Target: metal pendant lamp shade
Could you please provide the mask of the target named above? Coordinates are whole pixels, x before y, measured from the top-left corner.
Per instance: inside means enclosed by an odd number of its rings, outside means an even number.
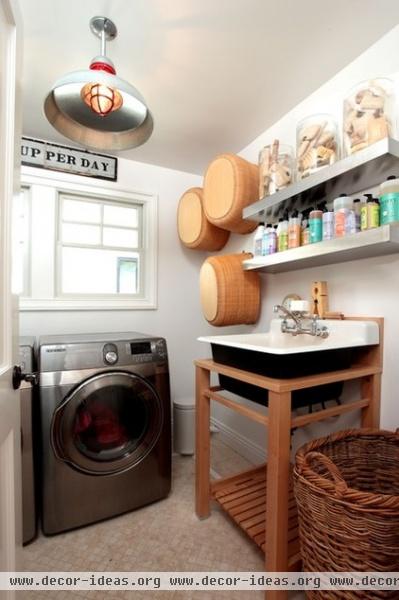
[[[45,100],[44,111],[48,120],[55,129],[68,138],[85,147],[99,150],[122,150],[136,147],[146,142],[151,135],[153,128],[153,119],[144,99],[135,87],[117,76],[113,63],[105,54],[105,41],[116,38],[117,32],[114,22],[104,17],[94,17],[90,23],[91,31],[101,39],[101,55],[94,58],[89,69],[70,73],[57,80]]]

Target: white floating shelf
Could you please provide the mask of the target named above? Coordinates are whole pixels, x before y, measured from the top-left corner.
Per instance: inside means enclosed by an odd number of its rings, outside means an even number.
[[[280,191],[264,198],[244,208],[243,213],[244,219],[259,221],[276,221],[283,215],[286,210],[290,211],[295,208],[300,211],[311,206],[315,206],[322,201],[331,201],[341,193],[346,193],[350,195],[369,189],[379,184],[392,174],[399,176],[399,141],[391,138],[385,138],[363,150],[338,161],[332,165],[324,168],[304,179],[295,183]]]
[[[243,261],[244,270],[259,270],[263,272],[276,273],[350,261],[367,258],[392,254],[399,252],[399,223],[385,225],[378,228],[331,240],[308,245],[265,256],[257,256],[251,259]]]

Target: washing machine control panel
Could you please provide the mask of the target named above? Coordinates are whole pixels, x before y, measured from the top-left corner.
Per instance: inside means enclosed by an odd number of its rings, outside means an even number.
[[[165,340],[161,339],[160,340],[142,341],[137,341],[131,342],[128,346],[128,351],[134,358],[135,364],[139,363],[156,362],[166,360],[167,356]]]
[[[63,336],[56,336],[42,337],[39,348],[40,358],[40,373],[64,371],[81,371],[85,369],[95,369],[103,367],[110,368],[115,367],[119,368],[130,367],[135,364],[146,364],[157,363],[167,366],[168,357],[166,340],[164,338],[148,336],[134,332],[130,335],[114,333],[106,334],[94,334]],[[25,352],[20,360],[27,364]],[[27,371],[31,371],[27,365]]]
[[[124,364],[126,363],[126,354],[134,358],[134,363],[138,364],[162,361],[167,359],[166,342],[162,339],[161,340],[141,341],[133,341],[125,345],[125,349],[123,346],[119,348],[116,344],[108,343],[103,346],[103,360],[106,365],[116,365],[117,363]]]
[[[113,365],[117,363],[118,359],[118,350],[116,345],[108,343],[109,344],[105,344],[103,350],[103,354],[104,362],[109,365]]]

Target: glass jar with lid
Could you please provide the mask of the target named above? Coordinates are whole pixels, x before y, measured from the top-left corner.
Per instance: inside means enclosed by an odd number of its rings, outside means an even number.
[[[394,91],[393,82],[385,77],[362,82],[355,86],[344,100],[343,129],[344,146],[346,155],[350,155],[369,146],[386,137],[394,134],[393,130],[394,114]]]
[[[308,117],[300,121],[297,126],[297,175],[298,179],[302,179],[321,169],[334,163],[339,157],[339,151],[337,127],[335,120],[331,115],[325,114],[317,114]]]
[[[265,146],[259,153],[259,197],[262,198],[278,191],[288,186],[293,182],[294,168],[294,152],[291,146],[284,144],[280,144],[279,140],[274,140],[273,144]]]

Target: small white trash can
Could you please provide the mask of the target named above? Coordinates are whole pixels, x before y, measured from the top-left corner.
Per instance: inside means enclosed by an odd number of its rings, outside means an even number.
[[[173,422],[174,428],[174,451],[183,455],[193,455],[195,446],[195,400],[192,398],[184,398],[182,399],[174,400],[174,404],[173,408],[174,414]]]

